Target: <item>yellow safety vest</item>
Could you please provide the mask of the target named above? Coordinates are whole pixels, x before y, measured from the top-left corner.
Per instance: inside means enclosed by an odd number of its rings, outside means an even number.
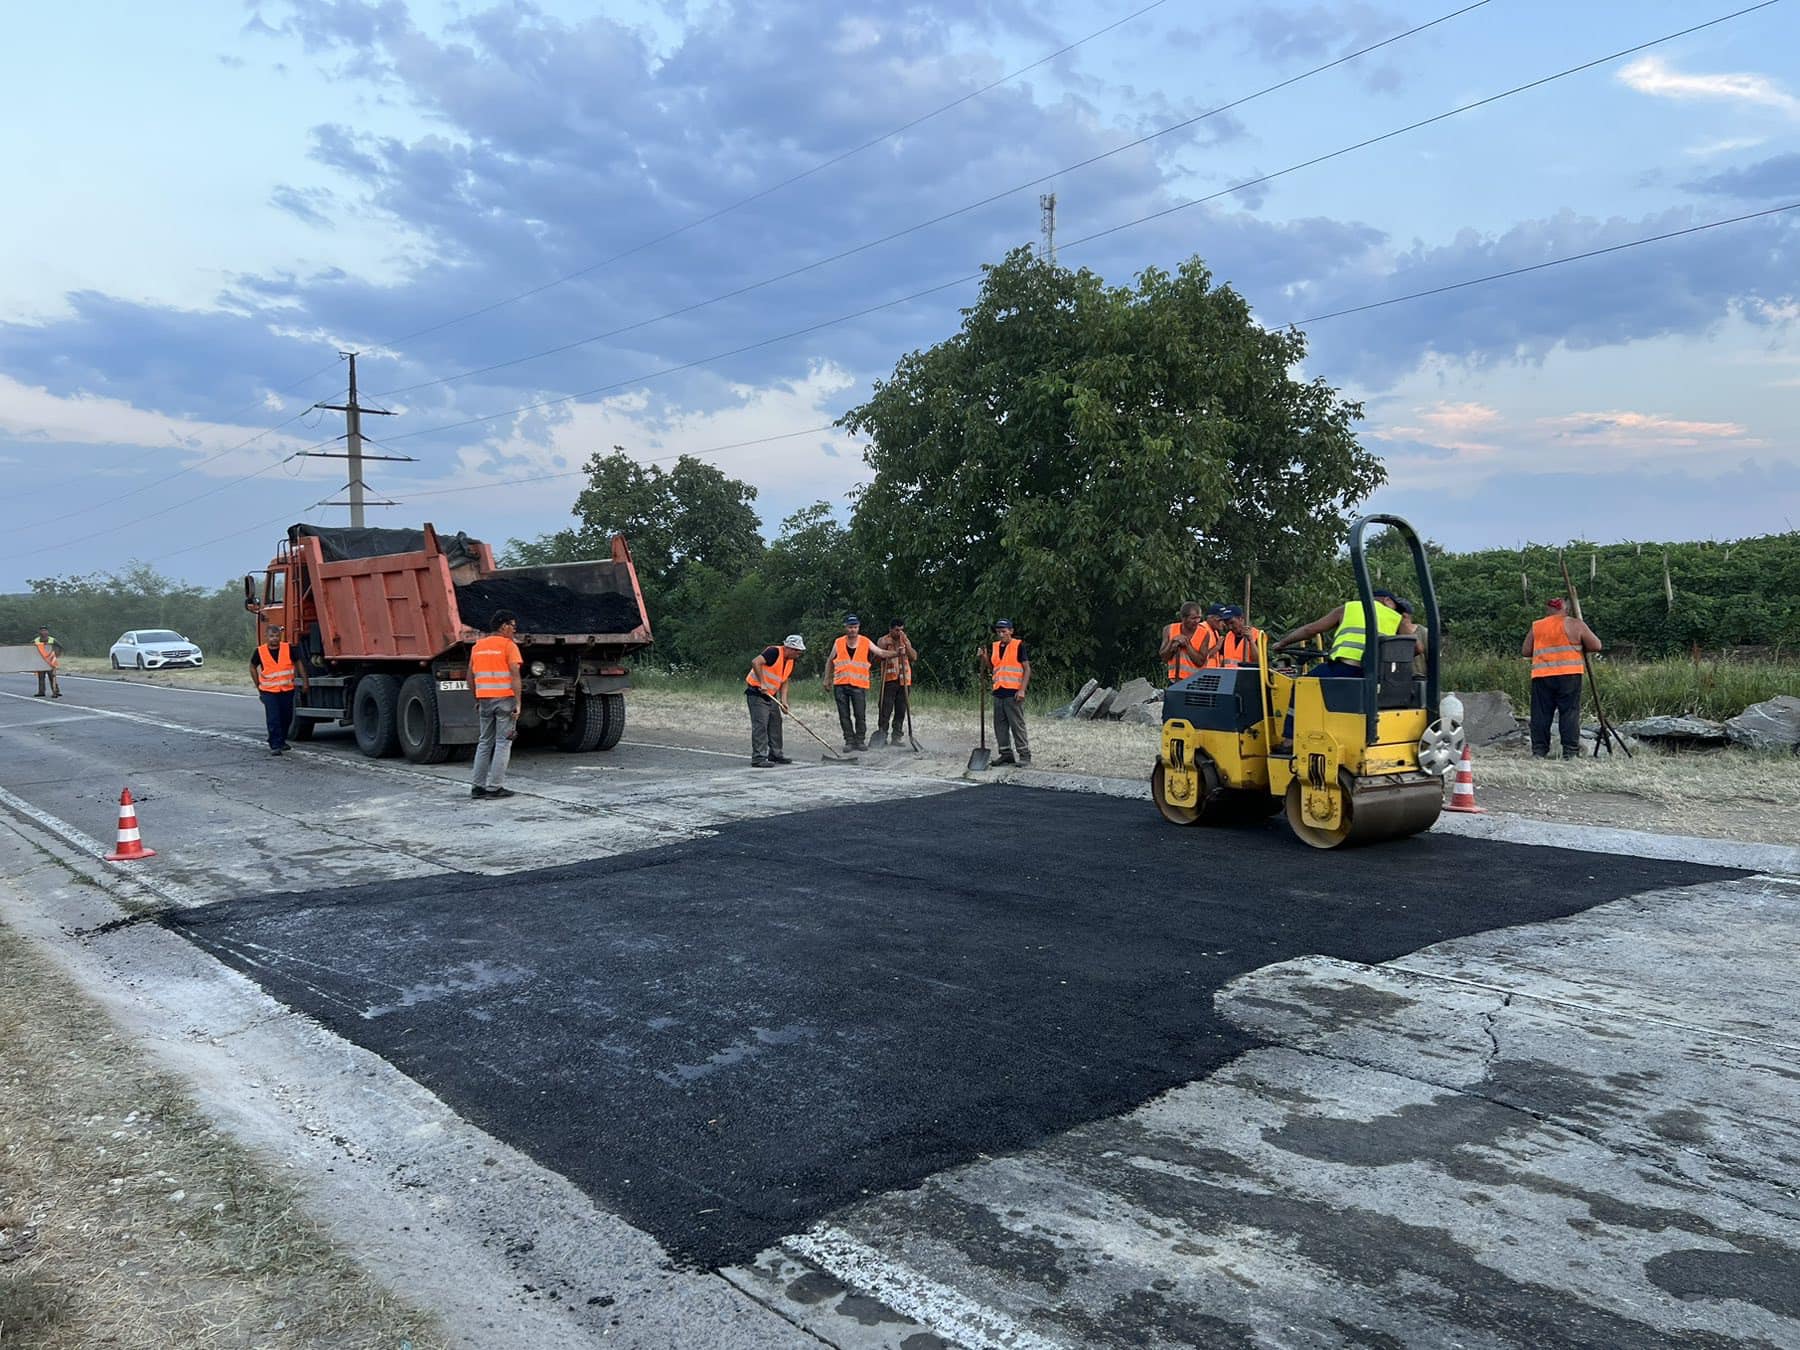
[[[1342,619],[1333,636],[1330,654],[1332,660],[1361,665],[1366,655],[1367,623],[1362,602],[1350,601],[1344,605]],[[1377,602],[1375,608],[1379,634],[1383,636],[1396,635],[1403,617],[1399,612]]]

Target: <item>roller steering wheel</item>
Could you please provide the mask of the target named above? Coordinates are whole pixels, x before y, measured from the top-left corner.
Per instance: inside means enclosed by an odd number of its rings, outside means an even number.
[[[1270,654],[1270,666],[1287,670],[1295,670],[1330,658],[1329,649],[1315,646],[1291,646]]]

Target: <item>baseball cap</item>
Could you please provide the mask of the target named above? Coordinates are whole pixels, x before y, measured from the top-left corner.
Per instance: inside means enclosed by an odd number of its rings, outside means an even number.
[[[1371,594],[1377,599],[1384,598],[1391,600],[1397,600],[1397,598],[1391,590],[1384,588],[1375,588]]]
[[[803,637],[799,634],[790,634],[784,640],[782,646],[799,651],[805,651],[806,649]]]
[[[995,620],[993,627],[996,629],[1011,629],[1013,625],[1011,620],[1006,618],[1000,618]]]
[[[845,614],[843,622],[846,626],[851,625],[860,625],[860,620],[856,614]]]
[[[1219,612],[1222,617],[1228,618],[1239,618],[1243,617],[1243,611],[1242,607],[1235,605],[1226,605],[1219,608]]]
[[[1208,606],[1205,613],[1209,617],[1222,616],[1226,613],[1227,607],[1221,604],[1215,603]]]
[[[1414,608],[1411,602],[1403,598],[1396,598],[1396,604],[1399,611],[1409,616],[1414,613]]]

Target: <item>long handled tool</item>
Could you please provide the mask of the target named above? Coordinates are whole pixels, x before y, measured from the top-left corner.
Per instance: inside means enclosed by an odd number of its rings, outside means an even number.
[[[1588,687],[1592,696],[1599,730],[1593,754],[1597,758],[1603,744],[1610,752],[1614,742],[1630,758],[1634,758],[1634,754],[1622,735],[1611,725],[1602,706],[1599,688],[1590,654],[1583,645],[1582,656]],[[1559,552],[1559,562],[1577,622],[1585,623],[1578,594],[1572,582],[1566,563],[1566,556]]]
[[[822,757],[825,761],[843,763],[855,763],[859,761],[853,756],[845,756],[832,750],[832,747],[790,709],[785,709],[786,714],[808,735],[822,746],[826,752]]]
[[[967,772],[985,772],[989,767],[990,753],[986,740],[986,727],[985,712],[987,704],[979,673],[975,682],[978,704],[978,715],[980,722],[980,745],[971,751],[967,767]]]

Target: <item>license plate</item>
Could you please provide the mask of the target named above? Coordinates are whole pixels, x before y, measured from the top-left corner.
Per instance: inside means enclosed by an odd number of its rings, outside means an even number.
[[[440,692],[450,692],[467,691],[470,687],[468,681],[460,680],[440,680],[436,683]]]

